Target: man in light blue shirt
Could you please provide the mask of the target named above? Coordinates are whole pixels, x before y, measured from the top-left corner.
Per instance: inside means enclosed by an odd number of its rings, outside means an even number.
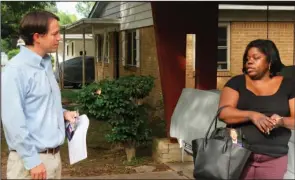
[[[57,50],[60,38],[60,31],[58,22],[59,18],[50,12],[43,11],[39,11],[26,14],[20,24],[20,35],[27,45],[20,48],[20,53],[13,57],[4,69],[2,73],[1,94],[2,121],[6,140],[10,151],[7,166],[7,179],[28,178],[39,179],[54,178],[61,178],[61,163],[59,151],[59,146],[63,144],[65,137],[65,121],[75,122],[75,117],[79,115],[72,111],[67,111],[62,109],[60,90],[53,73],[50,56],[48,54]]]

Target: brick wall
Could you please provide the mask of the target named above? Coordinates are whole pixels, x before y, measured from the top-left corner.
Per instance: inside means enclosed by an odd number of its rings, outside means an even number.
[[[195,53],[194,55],[195,47],[195,35],[189,34],[186,38],[186,67],[185,74],[186,72],[185,79],[185,87],[188,88],[195,88],[195,73],[194,69]]]
[[[109,61],[108,63],[104,62],[104,64],[100,61],[96,63],[97,67],[97,76],[98,80],[103,80],[101,79],[108,78],[113,79],[114,75],[114,62],[115,58],[114,53],[114,37],[113,33],[110,33],[110,38],[109,36],[110,41],[110,45],[108,46],[110,47],[109,54]],[[102,70],[102,68],[104,65],[104,70]]]
[[[151,95],[145,99],[150,105],[154,106],[160,100],[161,96],[161,90],[160,77],[158,65],[156,46],[153,26],[149,27],[145,27],[140,29],[140,67],[133,67],[123,66],[122,61],[122,43],[119,44],[119,76],[125,76],[134,74],[135,75],[150,75],[155,77],[155,86],[150,94]],[[104,65],[104,78],[109,77],[112,79],[114,76],[114,63],[113,63],[115,59],[114,54],[114,40],[112,32],[110,36],[111,41],[110,46],[110,62]],[[98,61],[97,66],[98,80],[102,79],[102,63]],[[119,33],[119,39],[121,43],[122,35],[123,34]]]
[[[267,38],[267,24],[264,22],[232,22],[230,25],[230,33],[231,31],[230,40],[230,72],[218,72],[217,83],[217,88],[221,89],[230,78],[235,75],[241,74],[242,64],[242,57],[247,44],[252,40],[259,38]],[[120,50],[119,51],[119,75],[124,76],[133,74],[138,75],[151,75],[156,78],[155,81],[155,85],[149,97],[146,99],[149,104],[154,105],[161,99],[161,89],[160,78],[156,47],[153,25],[149,27],[140,28],[140,67],[128,67],[122,65],[122,44],[119,45]],[[273,22],[269,24],[269,38],[275,42],[279,50],[283,63],[287,65],[293,64],[294,34],[294,26],[292,22]],[[108,77],[113,78],[114,70],[113,60],[115,59],[114,54],[114,40],[113,35],[111,32],[110,55],[110,63],[104,65],[104,77]],[[97,65],[97,72],[100,80],[102,77],[102,65],[100,61]],[[121,43],[121,32],[119,38]],[[192,73],[191,71],[186,73]]]
[[[156,45],[153,26],[149,26],[151,27],[145,27],[140,29],[140,67],[133,67],[123,66],[122,61],[121,59],[120,64],[120,71],[119,69],[120,76],[124,76],[133,74],[138,75],[150,75],[154,77],[155,77],[155,86],[150,94],[146,99],[146,100],[150,105],[154,106],[160,100],[161,96],[161,89],[160,78],[158,62],[157,56]],[[120,51],[120,57],[122,57],[122,51]],[[120,49],[122,48],[120,43]]]
[[[140,33],[140,45],[141,49],[140,56],[140,74],[143,75],[150,75],[154,77],[155,79],[155,86],[152,91],[150,95],[147,99],[148,102],[152,105],[156,105],[156,104],[161,98],[161,91],[162,93],[161,86],[160,75],[158,62],[156,44],[154,30],[154,26],[149,26],[151,27],[147,27],[141,28]]]
[[[267,22],[232,22],[230,25],[230,30],[231,34],[230,39],[230,72],[218,72],[217,87],[219,89],[221,89],[231,76],[237,75],[242,73],[242,60],[243,54],[248,43],[253,40],[260,38],[267,39]],[[286,65],[290,65],[293,64],[293,55],[294,45],[293,47],[294,39],[294,26],[293,22],[269,22],[268,27],[269,27],[268,34],[270,40],[274,41],[279,50],[282,62]]]

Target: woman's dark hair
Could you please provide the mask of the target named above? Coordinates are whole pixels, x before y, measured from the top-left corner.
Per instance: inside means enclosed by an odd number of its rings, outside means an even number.
[[[251,41],[247,46],[243,56],[243,70],[242,70],[244,74],[247,74],[246,68],[245,68],[247,61],[248,51],[253,47],[258,48],[260,52],[264,54],[266,57],[267,62],[270,63],[270,76],[275,76],[281,71],[284,66],[284,65],[281,61],[280,57],[279,52],[276,46],[271,40],[257,39],[258,40]]]
[[[46,34],[48,31],[49,20],[51,19],[55,19],[59,22],[59,18],[57,16],[50,12],[46,11],[33,11],[35,12],[30,12],[25,15],[22,19],[20,23],[20,27],[19,30],[20,36],[24,41],[26,45],[33,45],[33,37],[34,33],[42,34]]]

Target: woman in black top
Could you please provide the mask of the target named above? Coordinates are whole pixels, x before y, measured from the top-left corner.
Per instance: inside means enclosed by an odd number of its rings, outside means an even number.
[[[243,58],[243,74],[234,77],[227,82],[221,94],[219,107],[229,104],[229,107],[224,108],[219,117],[221,119],[231,127],[242,129],[244,141],[249,149],[253,152],[243,173],[241,179],[282,179],[287,169],[287,162],[288,144],[291,134],[290,129],[294,129],[295,80],[284,78],[278,74],[284,66],[280,59],[279,53],[273,41],[257,39],[249,43],[245,51]]]

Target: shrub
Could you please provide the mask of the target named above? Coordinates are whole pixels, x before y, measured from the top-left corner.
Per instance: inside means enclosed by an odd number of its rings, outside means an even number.
[[[20,49],[13,49],[11,50],[7,53],[7,55],[9,60],[13,57],[19,53]]]
[[[108,121],[112,127],[111,133],[106,135],[107,139],[112,142],[122,143],[126,149],[133,148],[148,141],[150,137],[151,131],[147,126],[148,118],[147,108],[138,101],[149,95],[150,92],[154,86],[154,78],[150,76],[136,76],[132,75],[130,76],[122,77],[117,80],[110,80],[106,79],[82,88],[78,97],[78,101],[81,106],[81,109],[87,112],[91,115],[100,120],[108,120]]]

